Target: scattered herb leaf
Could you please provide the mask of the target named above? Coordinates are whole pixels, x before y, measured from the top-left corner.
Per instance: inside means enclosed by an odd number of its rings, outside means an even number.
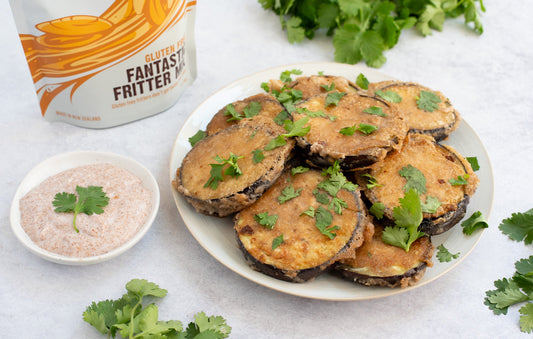
[[[284,238],[282,233],[281,235],[273,239],[272,246],[272,250],[274,250],[281,245],[284,241]]]
[[[461,225],[463,228],[463,233],[467,235],[472,235],[475,230],[483,228],[488,228],[488,223],[485,218],[480,211],[476,211],[467,219],[462,222]]]
[[[470,164],[472,168],[473,171],[478,171],[480,168],[477,157],[466,157],[466,159]]]
[[[389,102],[395,103],[399,103],[402,101],[402,97],[397,93],[393,91],[389,90],[385,91],[378,90],[374,93],[383,99]]]
[[[378,129],[378,126],[373,125],[364,123],[360,123],[359,125],[355,125],[342,128],[339,131],[339,133],[345,135],[349,136],[353,135],[356,131],[358,131],[365,135],[368,135],[372,133]]]
[[[449,183],[454,186],[467,185],[468,185],[468,181],[466,180],[470,177],[469,176],[468,174],[464,174],[463,176],[459,176],[455,179],[453,178],[449,180]]]
[[[403,188],[404,192],[410,191],[408,190],[413,189],[419,194],[426,194],[426,179],[423,173],[415,167],[409,164],[401,169],[399,172],[399,175],[405,178],[407,181]]]
[[[278,202],[281,204],[285,203],[286,201],[290,200],[299,196],[302,189],[302,188],[297,189],[297,190],[292,186],[288,186],[283,189],[283,190],[278,198]]]
[[[206,132],[202,130],[198,130],[196,134],[189,138],[188,137],[189,144],[190,142],[191,147],[194,147],[197,142],[203,139],[207,136],[207,134]]]
[[[308,167],[300,166],[296,166],[298,167],[291,168],[291,174],[294,175],[307,172],[309,169]]]
[[[356,81],[356,85],[363,89],[367,90],[370,82],[369,81],[363,73],[361,73],[357,76]]]
[[[377,115],[382,117],[386,117],[388,116],[384,113],[382,108],[380,107],[372,106],[362,111],[365,113],[373,115]]]
[[[383,218],[385,209],[385,205],[384,204],[380,202],[376,202],[370,207],[369,212],[373,215],[379,220],[380,220]]]
[[[453,254],[442,244],[437,247],[438,251],[436,255],[440,262],[449,262],[453,259],[457,259],[459,257],[460,253],[460,252]]]
[[[261,162],[265,157],[262,150],[261,149],[257,149],[253,151],[252,150],[253,157],[252,155],[252,160],[254,164],[257,164]]]
[[[56,194],[52,203],[55,208],[54,212],[67,212],[65,213],[74,212],[73,222],[73,226],[76,232],[80,233],[76,225],[76,218],[79,213],[83,213],[87,215],[97,214],[101,214],[104,212],[103,207],[108,206],[109,199],[103,191],[103,188],[99,186],[92,186],[84,187],[76,186],[77,197],[75,194],[64,192]]]
[[[331,106],[329,105],[337,106],[342,97],[343,97],[347,94],[343,92],[330,92],[332,93],[328,93],[326,97],[325,104],[326,107]]]
[[[210,177],[205,184],[204,187],[209,187],[212,189],[216,189],[218,186],[218,182],[223,181],[223,174],[228,175],[232,177],[237,177],[243,174],[239,167],[237,163],[238,159],[245,158],[242,156],[238,156],[232,153],[230,153],[229,159],[224,159],[217,155],[213,158],[219,163],[215,164],[210,164],[211,168]],[[225,171],[224,170],[224,166],[229,165]]]
[[[433,112],[438,109],[438,105],[441,101],[440,97],[439,96],[432,92],[428,91],[421,91],[419,95],[419,97],[417,101],[417,106],[418,108],[427,112]]]
[[[261,213],[254,215],[255,222],[256,221],[257,222],[261,225],[266,227],[270,229],[273,229],[277,221],[279,216],[277,215],[269,215],[268,211],[263,213]]]
[[[506,218],[500,223],[499,228],[504,235],[508,235],[511,240],[518,241],[524,241],[525,245],[529,245],[533,243],[533,208],[523,213],[513,213],[510,218]]]

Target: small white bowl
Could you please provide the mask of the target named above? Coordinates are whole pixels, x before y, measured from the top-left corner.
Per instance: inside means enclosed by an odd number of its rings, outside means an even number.
[[[33,253],[45,259],[59,264],[76,265],[85,265],[99,263],[113,258],[123,253],[132,247],[144,236],[151,226],[159,209],[160,194],[157,182],[149,170],[138,162],[131,158],[111,153],[91,151],[77,151],[57,155],[47,159],[36,166],[29,172],[20,184],[16,192],[11,206],[10,217],[12,230],[23,245]],[[141,179],[144,187],[152,192],[151,210],[145,223],[135,236],[121,246],[101,255],[80,258],[61,255],[48,251],[35,244],[21,226],[20,222],[21,218],[19,206],[19,201],[32,189],[49,177],[72,168],[99,163],[108,163],[126,170]]]

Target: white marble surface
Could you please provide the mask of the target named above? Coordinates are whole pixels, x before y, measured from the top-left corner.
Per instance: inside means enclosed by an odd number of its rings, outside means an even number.
[[[101,338],[100,334],[82,320],[82,312],[91,302],[121,296],[126,282],[133,278],[143,278],[156,282],[170,292],[159,304],[161,318],[189,321],[198,310],[224,316],[233,329],[232,338],[347,338],[357,336],[371,338],[393,337],[506,338],[527,336],[519,331],[517,307],[511,308],[506,316],[496,316],[482,303],[486,290],[492,289],[494,280],[513,275],[515,260],[532,255],[532,247],[509,240],[496,228],[503,218],[533,208],[531,170],[533,163],[533,97],[530,92],[532,82],[533,38],[527,13],[533,13],[533,2],[526,0],[503,1],[484,0],[487,10],[482,19],[486,31],[481,37],[465,29],[461,19],[448,21],[443,32],[424,39],[413,31],[404,32],[398,45],[385,54],[389,61],[379,70],[400,79],[416,81],[444,92],[480,136],[491,158],[495,177],[495,199],[488,229],[475,249],[459,266],[436,281],[406,293],[375,300],[340,302],[313,300],[288,295],[257,285],[228,270],[197,244],[183,223],[174,204],[168,181],[168,161],[175,136],[191,111],[213,92],[232,81],[270,66],[309,61],[333,61],[333,48],[330,39],[322,36],[298,45],[289,45],[280,27],[278,18],[253,0],[203,1],[198,2],[196,33],[198,60],[198,78],[176,105],[162,114],[112,129],[90,130],[59,123],[49,123],[41,117],[28,71],[7,1],[0,2],[0,20],[4,23],[0,35],[0,103],[0,139],[2,148],[0,211],[0,334],[6,338]],[[153,227],[143,240],[123,256],[99,265],[76,267],[53,264],[34,256],[17,241],[9,226],[9,208],[16,188],[27,172],[41,161],[55,154],[75,150],[102,150],[131,156],[147,166],[158,180],[161,192],[161,207]]]

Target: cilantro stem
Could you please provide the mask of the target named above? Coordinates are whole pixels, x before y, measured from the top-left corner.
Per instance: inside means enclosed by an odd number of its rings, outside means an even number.
[[[73,222],[73,226],[77,234],[78,232],[79,234],[79,231],[77,227],[76,226],[76,218],[78,214],[78,211],[75,211],[74,213]]]

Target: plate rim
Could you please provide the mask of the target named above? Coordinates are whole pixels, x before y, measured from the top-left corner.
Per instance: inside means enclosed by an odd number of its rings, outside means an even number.
[[[437,275],[427,280],[423,279],[414,285],[406,288],[390,288],[386,289],[379,287],[355,286],[367,290],[379,289],[379,295],[335,297],[298,292],[284,289],[281,285],[288,284],[292,285],[296,283],[284,282],[255,271],[248,267],[250,272],[242,272],[228,263],[220,259],[204,242],[185,220],[182,203],[186,201],[174,187],[173,183],[177,168],[173,166],[177,148],[181,139],[186,138],[183,134],[197,114],[208,104],[219,96],[237,86],[261,75],[293,69],[312,68],[316,74],[317,70],[324,69],[336,68],[347,72],[350,67],[353,73],[358,73],[378,75],[386,79],[397,79],[391,76],[365,66],[342,64],[331,62],[303,62],[270,67],[250,74],[230,82],[214,92],[201,102],[189,115],[180,128],[175,138],[171,151],[169,162],[169,176],[172,195],[181,219],[193,237],[204,250],[221,264],[240,276],[263,286],[282,293],[312,299],[335,301],[350,301],[376,299],[403,293],[423,286],[438,279],[462,263],[471,252],[476,248],[486,229],[478,230],[474,241],[468,251],[461,253],[460,257],[456,259]],[[484,169],[486,173],[485,185],[490,190],[490,198],[487,210],[482,213],[488,221],[494,204],[494,177],[492,165],[487,150],[477,132],[462,118],[460,124],[466,125],[471,135],[481,147],[481,151],[486,162]],[[243,96],[237,96],[233,100],[240,100]],[[267,284],[264,280],[273,282]],[[258,93],[260,88],[257,83]],[[309,73],[304,71],[302,75]],[[265,77],[264,81],[270,80]],[[261,279],[257,278],[260,273]]]

